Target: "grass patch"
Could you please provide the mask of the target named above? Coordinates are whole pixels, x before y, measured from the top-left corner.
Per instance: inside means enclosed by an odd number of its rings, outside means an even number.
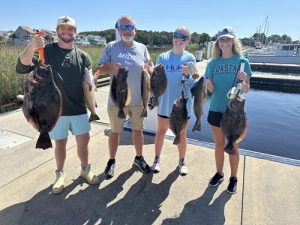
[[[9,46],[5,45],[0,45],[0,97],[1,95],[0,101],[0,105],[5,105],[7,104],[16,102],[16,96],[23,93],[24,89],[25,77],[16,73],[16,64],[17,58],[23,50],[24,47]]]
[[[25,85],[26,77],[25,75],[21,75],[16,72],[16,65],[17,59],[20,54],[24,50],[25,46],[17,46],[1,45],[0,43],[0,106],[12,103],[17,103],[16,96],[24,93],[24,89]],[[98,46],[96,47],[89,47],[91,46],[84,47],[80,46],[80,48],[89,54],[92,60],[93,64],[93,72],[96,69],[98,62],[100,54],[102,53],[103,47]],[[151,59],[155,63],[157,58],[159,54],[172,48],[168,46],[169,47],[163,48],[155,48],[149,49]],[[191,45],[187,46],[187,50],[194,54],[195,52],[195,47]]]

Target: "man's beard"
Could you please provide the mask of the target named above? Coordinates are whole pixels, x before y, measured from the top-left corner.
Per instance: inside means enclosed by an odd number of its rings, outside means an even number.
[[[121,37],[124,42],[132,42],[134,39],[134,35],[122,35]]]
[[[75,39],[73,36],[67,35],[68,36],[66,39],[66,36],[62,36],[62,35],[58,33],[58,35],[59,39],[66,43],[69,43],[74,41]]]

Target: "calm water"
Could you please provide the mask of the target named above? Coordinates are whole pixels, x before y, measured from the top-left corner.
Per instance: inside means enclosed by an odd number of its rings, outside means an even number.
[[[257,90],[251,90],[246,97],[246,110],[248,118],[248,130],[247,135],[240,146],[241,148],[258,152],[290,158],[300,160],[300,94],[293,94],[277,92]],[[201,120],[202,126],[202,130],[193,132],[191,130],[195,122],[195,117],[193,116],[190,121],[188,133],[188,138],[214,143],[207,120],[208,109],[210,100],[208,99],[205,104],[204,113]]]

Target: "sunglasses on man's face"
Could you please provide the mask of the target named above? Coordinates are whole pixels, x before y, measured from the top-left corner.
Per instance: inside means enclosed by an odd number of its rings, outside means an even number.
[[[189,40],[189,36],[186,35],[179,32],[174,32],[173,36],[175,39],[179,39],[183,41],[185,41]]]
[[[131,31],[135,29],[135,26],[133,25],[128,24],[130,25],[121,25],[119,26],[120,30],[124,31],[127,30]]]

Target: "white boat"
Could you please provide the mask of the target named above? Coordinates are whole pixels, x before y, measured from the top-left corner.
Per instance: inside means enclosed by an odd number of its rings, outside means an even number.
[[[260,49],[255,51],[249,51],[246,55],[248,58],[250,63],[262,63],[283,64],[300,64],[300,44],[283,44],[279,45],[275,45],[271,47],[265,48]]]

